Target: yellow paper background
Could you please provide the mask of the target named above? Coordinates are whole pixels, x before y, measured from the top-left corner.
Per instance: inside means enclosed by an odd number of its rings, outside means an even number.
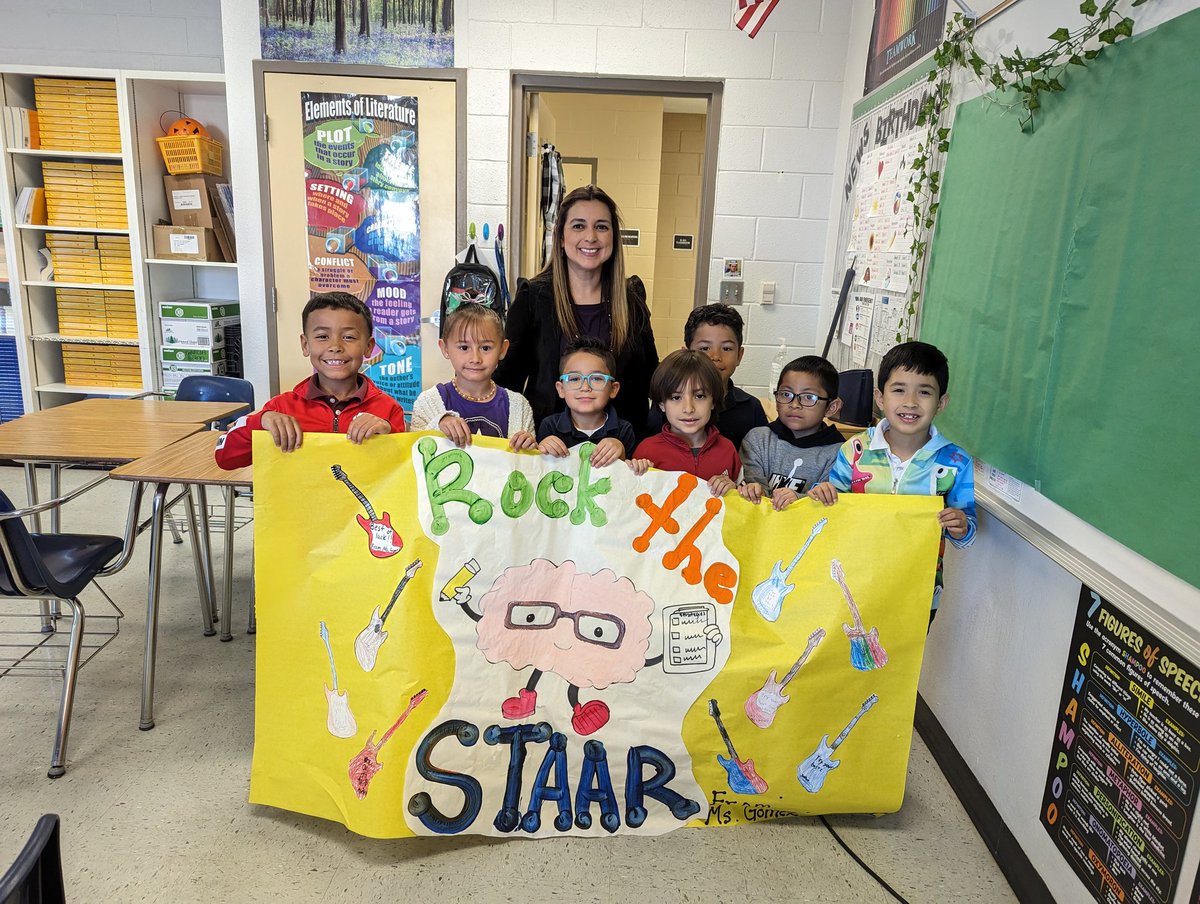
[[[432,725],[459,716],[480,725],[503,724],[494,703],[528,677],[503,665],[483,664],[470,623],[436,609],[440,575],[458,568],[462,555],[438,562],[444,550],[457,551],[455,530],[433,540],[422,531],[413,445],[421,435],[378,437],[359,447],[339,436],[309,435],[300,451],[284,456],[261,434],[255,436],[255,565],[259,629],[252,801],[342,822],[357,833],[377,837],[409,837],[419,825],[405,810],[414,791],[428,789],[442,810],[455,812],[462,797],[439,787],[411,787],[413,750]],[[680,729],[686,749],[666,749],[687,785],[698,785],[702,808],[691,824],[733,824],[783,813],[890,812],[901,806],[938,541],[938,498],[847,495],[828,510],[805,499],[781,513],[729,496],[721,513],[723,546],[736,557],[741,577],[728,617],[724,667],[706,676],[696,699],[672,701],[688,709]],[[681,822],[663,817],[664,806],[646,799],[654,818],[637,831],[624,823],[625,752],[662,709],[662,687],[684,693],[685,681],[666,679],[648,667],[635,683],[581,696],[606,699],[615,717],[593,737],[606,744],[624,833],[657,833]],[[614,491],[602,499],[610,523],[600,530],[625,541],[643,531],[647,518],[634,499],[645,490],[659,503],[676,477],[655,472],[639,481],[620,464],[611,468]],[[578,461],[506,454],[500,442],[476,440],[471,487],[494,501],[514,466],[535,476],[550,466],[578,476]],[[862,673],[850,667],[849,642],[841,626],[851,618],[839,587],[830,576],[830,559],[839,558],[867,629],[876,626],[890,660],[885,668]],[[828,634],[786,690],[790,698],[767,730],[750,723],[742,707],[774,668],[781,679],[818,626]],[[496,512],[504,555],[519,565],[538,557],[542,546],[572,542],[572,526],[531,515],[507,525]],[[366,535],[354,520],[364,508],[329,472],[340,464],[381,515],[386,511],[405,542],[402,552],[387,560],[366,554]],[[375,606],[386,607],[401,570],[416,557],[423,561],[386,622],[387,637],[374,671],[366,675],[354,660],[353,641]],[[751,592],[777,561],[790,562],[820,517],[829,520],[787,580],[796,587],[786,598],[778,622],[766,622],[751,605]],[[795,769],[826,734],[831,743],[872,692],[880,696],[834,755],[840,762],[817,795],[802,789]],[[377,755],[383,767],[363,800],[354,796],[346,766],[374,731],[376,743],[421,687],[430,692]],[[752,759],[770,788],[763,795],[733,795],[715,756],[728,754],[707,710],[714,697],[740,759]],[[335,738],[326,730],[323,686],[330,682],[329,662],[317,627],[327,623],[341,687],[347,689],[359,731],[350,739]],[[456,656],[483,675],[478,696],[488,697],[472,715],[443,712],[456,678]],[[658,547],[604,563],[643,588],[662,578]],[[467,751],[446,740],[445,752],[474,763],[481,775],[507,765],[507,752],[480,742]],[[548,718],[555,729],[571,733],[561,716],[560,683],[542,682],[544,705],[530,722]],[[499,802],[489,793],[470,831],[499,835],[492,823]],[[545,745],[529,746],[520,805],[524,809]],[[553,835],[554,804],[544,804],[542,835]],[[574,746],[569,769],[572,790],[580,772]],[[605,835],[597,823],[571,834]],[[694,600],[705,596],[671,576]],[[656,626],[649,656],[663,646]],[[496,575],[480,573],[480,593]],[[659,608],[675,600],[655,597]]]

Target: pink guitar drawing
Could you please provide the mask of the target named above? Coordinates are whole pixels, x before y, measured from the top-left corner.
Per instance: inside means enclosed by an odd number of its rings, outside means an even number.
[[[348,738],[357,734],[357,723],[350,709],[346,691],[338,688],[336,667],[329,637],[329,632],[325,621],[320,621],[320,634],[328,652],[332,674],[332,690],[327,684],[324,689],[327,700],[327,728],[332,735],[339,738]]]
[[[865,671],[884,667],[888,661],[887,653],[880,644],[877,627],[873,626],[869,632],[865,630],[859,611],[846,583],[844,572],[839,560],[835,559],[831,563],[831,576],[839,585],[853,617],[854,625],[843,624],[843,630],[851,644],[851,664],[856,670]]]
[[[771,726],[779,707],[790,699],[783,691],[786,686],[794,677],[826,635],[824,628],[819,628],[810,635],[805,650],[785,675],[781,682],[776,681],[777,672],[773,669],[761,689],[753,693],[745,702],[745,711],[749,719],[759,727],[765,729]]]
[[[381,615],[379,606],[375,607],[368,624],[356,637],[354,645],[356,658],[363,669],[369,672],[374,668],[379,649],[389,635],[382,628],[391,611],[408,582],[422,566],[422,560],[416,559],[406,569],[392,596],[391,600]]]
[[[349,762],[349,778],[357,797],[361,800],[366,797],[371,779],[383,766],[378,760],[378,753],[394,733],[404,722],[413,709],[423,701],[427,695],[427,690],[423,689],[411,697],[408,706],[395,722],[384,734],[378,744],[373,744],[376,732],[372,731],[362,751]]]
[[[390,514],[385,512],[381,517],[377,517],[373,507],[365,496],[349,479],[340,465],[333,465],[331,469],[333,475],[338,481],[343,482],[365,509],[367,517],[356,515],[356,520],[368,535],[371,555],[377,558],[387,558],[399,552],[403,546],[403,542],[390,523]]]
[[[710,699],[708,703],[709,714],[713,717],[729,754],[729,759],[717,754],[717,761],[726,770],[729,789],[737,794],[760,794],[768,791],[768,784],[756,771],[753,760],[743,760],[739,759],[721,719],[719,708],[716,699]]]
[[[863,441],[857,437],[852,440],[853,458],[851,464],[852,475],[851,488],[851,493],[866,493],[865,486],[874,477],[872,473],[860,470],[858,464],[864,452]]]

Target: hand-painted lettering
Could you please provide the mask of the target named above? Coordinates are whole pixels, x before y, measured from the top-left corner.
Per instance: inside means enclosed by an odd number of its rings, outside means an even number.
[[[431,756],[434,747],[444,739],[455,735],[464,747],[475,746],[480,735],[477,726],[462,720],[448,720],[435,727],[421,740],[416,752],[416,768],[424,779],[458,788],[464,796],[463,805],[458,814],[452,817],[445,816],[433,803],[429,793],[421,792],[410,798],[408,805],[409,812],[418,818],[428,830],[441,834],[455,834],[469,829],[482,807],[482,785],[471,776],[438,768],[432,765]]]

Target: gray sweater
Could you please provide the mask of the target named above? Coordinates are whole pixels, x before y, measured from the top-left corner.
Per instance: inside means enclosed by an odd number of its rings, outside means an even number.
[[[740,452],[744,467],[744,481],[760,483],[770,493],[780,486],[789,487],[799,494],[803,494],[815,484],[826,480],[844,439],[836,428],[828,424],[816,433],[799,439],[791,437],[789,429],[776,421],[769,426],[754,428],[744,438]]]

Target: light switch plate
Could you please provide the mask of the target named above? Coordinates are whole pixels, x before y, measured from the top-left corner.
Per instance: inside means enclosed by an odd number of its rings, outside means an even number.
[[[739,280],[723,280],[720,284],[720,302],[729,305],[741,305],[743,298],[743,282]]]
[[[766,305],[775,303],[776,285],[775,281],[764,281],[761,285],[761,304]]]

